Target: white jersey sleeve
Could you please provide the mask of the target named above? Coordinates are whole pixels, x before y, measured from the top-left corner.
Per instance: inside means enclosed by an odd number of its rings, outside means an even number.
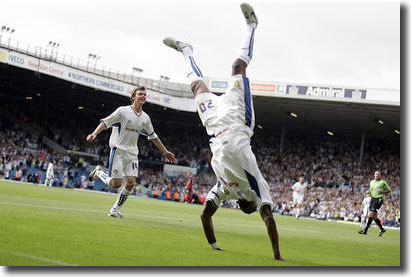
[[[147,114],[147,119],[144,124],[144,129],[142,131],[143,134],[146,135],[149,140],[153,140],[159,137],[158,136],[155,132],[154,129],[150,118]]]
[[[101,122],[103,122],[106,124],[107,128],[111,127],[117,123],[120,123],[122,119],[121,107],[119,107],[111,114],[105,118],[101,119]]]
[[[305,182],[305,183],[301,185],[302,192],[303,191],[305,191],[307,187],[308,184]]]

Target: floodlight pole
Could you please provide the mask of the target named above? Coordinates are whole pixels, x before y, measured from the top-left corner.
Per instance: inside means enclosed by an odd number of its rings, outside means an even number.
[[[363,157],[364,148],[365,140],[365,131],[363,131],[362,134],[361,140],[360,155],[359,161],[361,164]]]
[[[91,72],[91,69],[89,67],[90,65],[90,61],[91,59],[94,63],[94,67],[93,72],[95,73],[96,68],[96,64],[97,60],[98,60],[102,57],[95,54],[91,53],[88,54],[88,59],[87,64],[86,71],[90,71],[88,70],[90,69]]]
[[[281,130],[280,146],[279,153],[282,154],[284,142],[286,129],[284,125]]]
[[[143,71],[143,69],[137,67],[133,67],[132,70],[133,74],[132,75],[132,83],[135,84],[134,76],[136,73],[138,77],[137,82],[136,84],[138,85],[140,81],[140,75]]]
[[[57,57],[58,53],[57,52],[57,48],[58,48],[60,44],[57,42],[53,41],[49,41],[49,42],[46,47],[49,47],[51,48],[50,61],[53,61],[53,53],[57,54],[56,55],[55,61],[57,61]],[[46,49],[46,57],[47,55],[47,48]]]
[[[11,37],[12,35],[15,31],[15,29],[11,29],[9,32],[8,47],[10,50]]]
[[[3,39],[3,34],[5,34],[9,36],[8,39],[8,44],[7,48],[11,49],[10,48],[11,41],[11,37],[15,31],[16,30],[12,28],[7,26],[3,26],[1,27],[0,36],[0,44],[1,46],[2,37]]]

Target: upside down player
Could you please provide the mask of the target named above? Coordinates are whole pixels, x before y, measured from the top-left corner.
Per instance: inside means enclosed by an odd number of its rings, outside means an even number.
[[[204,209],[201,218],[206,237],[212,249],[217,250],[224,250],[218,246],[213,229],[212,218],[222,200],[237,199],[240,209],[245,213],[250,214],[259,209],[262,218],[266,225],[268,233],[276,260],[285,261],[280,255],[278,233],[272,213],[273,204],[267,183],[260,171],[250,145],[250,141],[255,123],[252,97],[250,93],[249,82],[246,76],[246,68],[251,60],[253,51],[254,33],[258,23],[253,8],[247,4],[242,4],[241,9],[246,19],[247,27],[243,43],[238,56],[232,66],[232,75],[230,85],[225,94],[221,96],[217,96],[210,92],[203,79],[202,73],[196,64],[193,57],[193,49],[191,45],[169,38],[163,39],[166,45],[182,53],[188,66],[188,75],[195,98],[198,113],[202,122],[211,138],[210,147],[213,154],[211,165],[218,179],[217,183],[207,195]]]

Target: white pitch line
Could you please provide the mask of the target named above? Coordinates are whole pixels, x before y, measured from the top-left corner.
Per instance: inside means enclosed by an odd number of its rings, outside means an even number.
[[[39,205],[22,203],[10,202],[6,202],[0,201],[0,204],[9,205],[21,206],[32,207],[43,208],[55,210],[62,210],[73,211],[84,212],[97,213],[101,214],[103,212],[100,210],[92,210],[75,208],[71,208],[51,206]],[[149,215],[135,214],[127,214],[127,218],[140,218],[159,219],[172,220],[182,222],[186,220],[179,218],[165,217]],[[264,227],[264,224],[255,224],[247,223],[233,222],[229,223],[223,222],[219,222],[215,222],[220,226],[230,226],[247,227],[260,228]],[[320,232],[316,230],[303,230],[306,232],[310,232],[315,233]],[[286,230],[286,229],[291,230],[295,230],[291,228],[284,228],[278,227],[281,229]]]
[[[0,201],[0,205],[11,205],[20,206],[33,207],[49,209],[56,210],[62,210],[73,211],[84,212],[97,213],[101,214],[103,212],[100,210],[89,210],[85,209],[71,208],[51,206],[39,205],[22,203],[10,202],[6,202]],[[182,222],[184,221],[186,222],[188,221],[180,218],[165,217],[149,215],[135,214],[127,214],[126,217],[129,218],[138,218],[161,219],[170,220]],[[233,222],[235,223],[230,223],[218,222],[217,224],[220,226],[230,226],[251,227],[255,227],[259,228],[265,225],[256,224],[244,223]]]
[[[28,258],[33,260],[44,261],[42,262],[52,263],[65,266],[77,266],[76,264],[72,264],[57,260],[47,259],[49,258],[39,257],[35,256],[21,253],[18,253],[10,251],[6,251],[0,250],[1,253],[9,254],[20,257]]]
[[[279,226],[278,228],[281,230],[297,231],[300,233],[307,232],[315,233],[319,233],[320,231],[317,230],[305,229],[290,228],[284,227],[283,228]]]
[[[21,206],[34,207],[50,209],[57,210],[63,210],[74,211],[85,212],[98,213],[102,213],[102,211],[100,210],[91,210],[87,209],[69,208],[62,207],[48,206],[42,205],[28,204],[22,203],[8,202],[4,202],[0,201],[0,204],[9,205]],[[184,220],[179,218],[165,217],[156,216],[150,215],[146,215],[134,214],[130,216],[132,217],[151,218],[153,218],[171,220],[183,221]],[[131,215],[126,215],[129,216]]]
[[[48,209],[57,210],[78,211],[79,212],[102,213],[102,211],[100,210],[93,210],[74,208],[58,207],[54,206],[50,206],[31,204],[11,202],[6,202],[0,201],[0,206],[1,204],[8,205],[22,206],[31,207],[44,208]],[[180,218],[165,217],[149,215],[135,214],[127,214],[127,218],[143,218],[158,219],[173,220],[181,222],[186,221],[188,221]],[[217,224],[221,226],[229,226],[252,227],[261,227],[265,225],[255,224],[245,223],[233,222],[229,223],[223,222],[218,222]]]

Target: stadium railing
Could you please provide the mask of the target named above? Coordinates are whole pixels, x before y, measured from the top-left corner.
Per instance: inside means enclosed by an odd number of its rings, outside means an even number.
[[[171,82],[167,79],[161,78],[157,80],[141,77],[131,73],[128,73],[98,64],[96,61],[86,60],[67,55],[58,51],[57,49],[47,46],[44,47],[31,45],[28,43],[17,40],[14,40],[0,33],[0,48],[3,48],[32,56],[44,60],[53,62],[67,66],[90,73],[135,85],[142,85],[152,90],[180,97],[193,97],[190,86],[185,84]]]

